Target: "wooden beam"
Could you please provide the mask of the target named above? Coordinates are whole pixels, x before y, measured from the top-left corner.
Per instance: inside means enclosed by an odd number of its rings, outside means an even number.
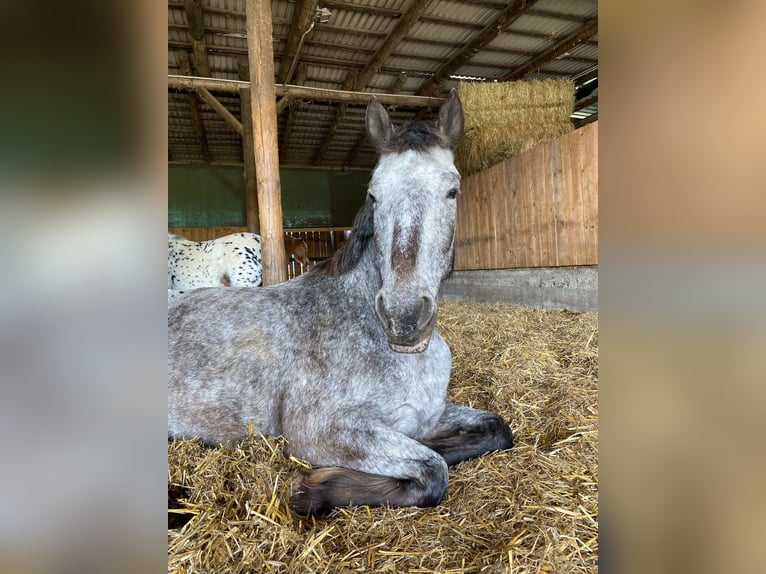
[[[583,126],[598,120],[598,112],[583,119],[575,121],[574,124],[575,129],[578,129]]]
[[[254,139],[254,151],[260,224],[263,268],[263,286],[284,282],[287,278],[287,263],[284,247],[278,148],[277,125],[276,121],[271,6],[270,0],[249,0],[246,4],[248,48],[249,54],[252,131]]]
[[[191,116],[194,129],[202,151],[202,155],[205,162],[210,163],[211,159],[206,133],[200,111],[198,97],[195,92],[191,91],[186,96]],[[191,74],[192,72],[187,52],[179,52],[177,56],[180,69],[185,74]]]
[[[324,89],[302,86],[281,85],[275,86],[277,95],[284,95],[289,94],[291,97],[330,102],[344,102],[352,104],[366,105],[374,94],[383,105],[393,105],[405,107],[440,107],[444,100],[444,98],[387,94],[383,93],[377,93],[359,92]]]
[[[438,97],[432,97],[401,95],[382,93],[354,92],[292,85],[280,85],[274,85],[275,97],[289,95],[290,97],[327,102],[343,102],[361,105],[366,105],[372,96],[376,96],[382,104],[416,108],[421,107],[440,107],[445,99]],[[231,80],[172,75],[168,75],[168,87],[178,89],[193,90],[200,86],[213,90],[234,93],[238,93],[240,88],[249,87],[251,83],[238,80]]]
[[[240,81],[247,82],[249,83],[250,78],[249,73],[249,64],[247,55],[243,54],[238,56],[237,63],[238,76]],[[240,92],[241,95],[241,89]]]
[[[207,50],[201,0],[184,0],[184,5],[186,12],[189,32],[192,38],[192,42],[196,71],[198,76],[209,77],[211,74],[207,54]]]
[[[384,61],[392,54],[394,50],[405,37],[428,7],[432,0],[424,0],[417,2],[413,2],[407,10],[399,19],[394,27],[370,60],[359,72],[353,69],[349,71],[342,86],[343,91],[359,91],[367,87],[376,73],[380,71]],[[341,103],[337,106],[334,118],[326,135],[319,147],[313,161],[315,165],[321,164],[346,111],[347,103]]]
[[[417,91],[417,95],[426,96],[434,95],[459,68],[469,61],[486,45],[493,40],[506,29],[526,11],[535,4],[537,0],[516,0],[510,4],[489,24],[483,28],[479,35],[475,38],[458,54],[438,69],[428,81]]]
[[[283,110],[289,107],[288,116],[288,120],[293,111],[293,104],[294,100],[289,96],[285,95],[278,100],[276,105],[277,115],[279,116]],[[305,83],[307,72],[307,68],[305,63],[298,64],[298,66],[294,82],[295,85],[302,85]],[[300,109],[300,104],[299,106],[295,109]]]
[[[362,5],[355,5],[346,1],[332,0],[322,0],[322,5],[329,8],[333,8],[351,11],[361,12],[366,15],[387,16],[385,17],[397,18],[401,15],[401,11],[385,8]]]
[[[298,0],[293,10],[293,14],[284,55],[283,56],[277,76],[277,82],[281,84],[289,82],[294,72],[305,37],[311,29],[311,26],[316,16],[316,11],[318,0]]]
[[[276,113],[278,116],[289,106],[290,102],[290,98],[287,96],[282,96],[276,103]]]
[[[598,18],[596,17],[568,36],[556,42],[552,47],[531,60],[504,77],[502,81],[518,80],[539,69],[547,63],[553,60],[570,49],[598,33]]]
[[[598,77],[598,67],[597,65],[583,73],[581,73],[573,78],[575,82],[576,87],[581,86],[588,82],[590,80]]]
[[[576,103],[574,107],[574,111],[577,111],[587,107],[594,104],[598,102],[598,95],[595,95],[582,100],[580,102]]]
[[[197,92],[203,100],[219,114],[233,130],[241,136],[243,136],[243,125],[233,114],[204,87],[197,88]]]
[[[416,24],[431,2],[431,0],[424,0],[417,2],[412,2],[407,10],[399,19],[394,27],[371,59],[365,66],[359,74],[354,85],[353,89],[358,90],[364,89],[369,84],[373,77],[381,68],[383,63],[406,36],[410,31],[412,27]]]

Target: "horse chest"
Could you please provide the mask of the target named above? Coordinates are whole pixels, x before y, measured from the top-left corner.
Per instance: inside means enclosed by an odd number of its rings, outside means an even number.
[[[435,345],[426,354],[409,357],[404,357],[400,368],[393,372],[387,388],[387,400],[384,404],[388,424],[398,431],[415,438],[423,435],[438,419],[444,407],[450,368],[449,351],[443,341],[434,341]]]

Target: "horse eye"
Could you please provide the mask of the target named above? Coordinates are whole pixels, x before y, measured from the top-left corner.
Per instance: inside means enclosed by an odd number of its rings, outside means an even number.
[[[371,203],[375,203],[377,202],[377,198],[376,200],[375,196],[368,192],[368,198],[373,202]]]
[[[459,188],[453,188],[448,192],[447,197],[449,199],[455,199],[456,197],[459,193]]]

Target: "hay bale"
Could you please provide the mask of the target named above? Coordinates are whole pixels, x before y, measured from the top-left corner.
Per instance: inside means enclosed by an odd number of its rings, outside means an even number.
[[[524,152],[542,143],[550,141],[575,129],[570,119],[574,105],[574,84],[572,80],[534,80],[499,83],[460,83],[459,92],[465,115],[465,132],[460,145],[456,151],[456,164],[463,175],[469,175],[514,155]]]
[[[305,463],[283,457],[284,439],[251,437],[234,448],[205,449],[192,441],[168,442],[169,485],[181,486],[188,496],[175,502],[173,511],[191,514],[191,520],[180,528],[168,531],[168,572],[461,572],[597,572],[598,541],[597,314],[538,310],[509,305],[489,305],[441,301],[438,328],[453,350],[453,369],[448,396],[453,402],[494,410],[510,421],[517,443],[511,451],[489,454],[451,468],[448,492],[439,506],[430,509],[353,507],[335,510],[328,519],[301,519],[288,510],[287,498],[292,480]]]

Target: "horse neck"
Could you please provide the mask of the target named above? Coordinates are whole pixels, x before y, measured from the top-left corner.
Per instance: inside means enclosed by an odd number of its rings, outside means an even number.
[[[338,276],[339,281],[343,283],[348,290],[353,291],[364,299],[372,302],[376,294],[382,285],[382,279],[377,265],[373,241],[366,242],[359,254],[355,265],[349,271]]]

